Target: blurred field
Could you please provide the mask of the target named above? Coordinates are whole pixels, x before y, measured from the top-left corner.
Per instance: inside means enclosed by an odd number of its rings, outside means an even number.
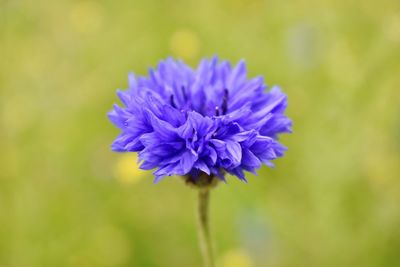
[[[195,67],[201,57],[215,55],[234,61],[246,58],[251,75],[264,74],[269,85],[280,84],[289,97],[289,115],[294,121],[294,133],[283,137],[282,142],[289,147],[287,156],[277,161],[275,169],[263,169],[258,177],[250,176],[248,185],[230,177],[228,184],[219,186],[212,194],[212,222],[219,267],[335,267],[339,266],[388,267],[400,266],[400,4],[397,0],[266,1],[256,0],[190,1],[100,1],[0,0],[0,267],[43,267],[124,266],[159,267],[201,266],[194,213],[196,194],[176,178],[166,179],[154,186],[150,174],[136,169],[135,156],[112,153],[108,147],[118,132],[106,118],[106,113],[117,100],[114,89],[127,87],[127,73],[132,70],[139,74],[169,55],[182,58]]]

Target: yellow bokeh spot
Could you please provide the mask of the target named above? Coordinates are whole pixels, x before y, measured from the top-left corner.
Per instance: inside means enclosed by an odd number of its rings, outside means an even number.
[[[223,255],[221,262],[221,267],[252,267],[253,263],[249,255],[244,251],[240,249],[237,249],[229,251]]]
[[[381,132],[374,130],[370,130],[371,134],[368,142],[366,147],[374,147],[373,153],[365,153],[363,161],[364,167],[368,178],[373,185],[380,186],[384,186],[392,184],[393,182],[397,180],[400,168],[398,163],[400,159],[398,155],[392,152],[390,148],[391,142],[385,134]]]
[[[193,31],[186,29],[182,29],[177,31],[172,35],[170,42],[170,48],[173,54],[184,59],[191,59],[195,58],[198,54],[199,53],[200,43],[198,37]]]
[[[384,33],[387,39],[393,42],[398,43],[400,42],[400,14],[398,15],[396,15],[392,16],[385,20],[384,21],[383,27]]]
[[[137,155],[132,153],[128,153],[130,154],[122,154],[116,162],[115,166],[114,167],[114,176],[117,180],[123,184],[134,184],[138,182],[142,179],[145,174],[145,172],[139,168],[139,166],[137,162]]]
[[[95,32],[99,30],[102,24],[103,16],[103,9],[101,5],[97,2],[93,1],[83,1],[79,2],[73,6],[70,12],[69,17],[72,28],[78,32],[84,34],[91,33]]]

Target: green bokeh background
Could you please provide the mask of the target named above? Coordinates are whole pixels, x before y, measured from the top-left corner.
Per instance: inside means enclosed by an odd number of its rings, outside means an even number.
[[[109,146],[118,131],[106,118],[106,113],[117,100],[114,89],[127,87],[127,73],[132,70],[145,75],[147,68],[170,55],[183,58],[194,67],[202,56],[217,55],[235,62],[242,58],[246,59],[250,75],[264,74],[268,85],[279,84],[289,96],[288,114],[294,120],[294,133],[280,139],[290,148],[286,156],[276,161],[276,169],[263,168],[258,177],[249,176],[249,183],[245,184],[231,177],[212,193],[211,218],[218,263],[221,267],[292,267],[400,266],[400,2],[396,0],[267,1],[255,0],[160,1],[152,0],[130,1],[0,0],[0,267],[127,266],[159,267],[202,266],[198,250],[195,215],[196,192],[185,186],[179,178],[173,177],[154,185],[150,174],[139,173],[132,158],[132,171],[123,156],[111,152]],[[136,175],[123,179],[119,177],[130,170]]]

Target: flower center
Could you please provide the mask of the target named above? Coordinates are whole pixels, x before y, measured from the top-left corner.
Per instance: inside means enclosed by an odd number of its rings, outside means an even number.
[[[173,93],[170,97],[170,104],[173,108],[177,108],[177,107],[174,100],[174,96]]]
[[[184,86],[182,86],[181,89],[182,95],[179,97],[183,98],[184,105],[178,104],[181,102],[176,102],[176,96],[175,94],[171,94],[169,98],[169,103],[172,107],[176,109],[180,109],[183,113],[185,111],[196,110],[192,105],[190,98],[189,100]],[[215,106],[215,116],[221,116],[226,115],[226,114],[228,110],[228,105],[229,93],[228,89],[224,89],[223,92],[222,101],[221,105],[217,106]],[[201,111],[197,111],[203,114],[210,114],[203,109]],[[206,103],[205,106],[207,106]]]
[[[224,89],[224,94],[222,103],[221,108],[218,106],[215,107],[215,110],[216,116],[220,116],[220,108],[222,112],[221,116],[222,115],[225,115],[227,112],[227,104],[229,95],[229,91],[226,89]]]

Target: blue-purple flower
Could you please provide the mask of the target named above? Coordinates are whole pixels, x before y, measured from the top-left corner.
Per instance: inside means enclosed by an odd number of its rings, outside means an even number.
[[[114,109],[108,114],[110,119],[122,131],[112,145],[112,150],[120,152],[139,152],[140,169],[149,170],[154,169],[155,181],[159,181],[162,177],[174,175],[188,176],[194,179],[202,174],[218,177],[223,180],[225,172],[232,174],[245,181],[244,171],[255,173],[263,164],[274,166],[270,161],[282,156],[286,148],[277,141],[278,134],[291,131],[291,121],[284,113],[287,106],[287,97],[276,85],[268,91],[262,77],[247,78],[245,62],[241,61],[234,67],[227,61],[220,61],[216,58],[202,60],[197,69],[192,69],[180,60],[168,59],[159,63],[156,69],[150,69],[147,77],[129,75],[129,90],[116,92],[125,107],[114,105]]]

